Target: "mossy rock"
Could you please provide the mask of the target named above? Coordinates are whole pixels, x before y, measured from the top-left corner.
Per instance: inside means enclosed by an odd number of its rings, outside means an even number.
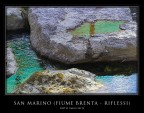
[[[73,84],[77,83],[76,82],[76,78],[71,78],[69,81]]]
[[[18,93],[23,90],[28,92],[28,93],[30,92],[28,88],[27,87],[28,86],[33,89],[34,89],[34,91],[39,92],[42,94],[49,94],[53,93],[66,94],[73,93],[71,94],[78,93],[85,93],[85,92],[90,90],[91,92],[91,89],[95,89],[94,90],[98,89],[96,84],[98,83],[94,81],[94,80],[87,77],[81,76],[74,74],[73,74],[68,71],[65,70],[61,71],[42,71],[36,72],[24,83],[23,84],[25,87],[26,85],[25,89],[24,87],[19,87],[17,92],[15,93]],[[35,93],[33,91],[32,89],[31,93]],[[91,83],[88,83],[89,82]]]
[[[61,80],[63,80],[64,76],[62,73],[57,73],[56,76]]]
[[[52,93],[52,88],[45,88],[44,93],[48,94],[51,93]]]
[[[71,93],[76,93],[78,91],[76,89],[68,88],[63,88],[63,92],[64,94]]]

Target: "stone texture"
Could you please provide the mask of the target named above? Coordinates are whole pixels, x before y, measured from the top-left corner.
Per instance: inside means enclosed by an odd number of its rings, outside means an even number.
[[[11,48],[7,48],[7,58],[6,56],[7,60],[6,58],[7,63],[6,72],[7,77],[9,77],[14,74],[15,74],[16,70],[17,70],[17,66],[14,54],[12,53],[12,49]]]
[[[136,33],[137,27],[137,23],[132,21],[132,19],[129,8],[103,8],[97,7],[95,8],[30,8],[29,10],[28,17],[31,29],[31,34],[30,38],[32,46],[39,54],[46,57],[63,63],[70,64],[83,63],[87,62],[108,61],[118,61],[118,60],[122,61],[126,59],[128,61],[133,61],[137,60],[136,54],[137,44],[136,46],[137,37]],[[121,20],[126,21],[125,25],[121,26],[122,31],[114,33],[104,34],[98,34],[88,39],[78,37],[74,37],[69,31],[81,25],[82,23],[95,21],[96,20]]]
[[[6,16],[7,30],[12,30],[23,29],[25,26],[25,21],[22,16],[21,8],[7,8],[6,11]]]
[[[15,93],[22,94],[37,94],[35,93],[44,94],[49,94],[53,93],[58,94],[81,93],[96,93],[96,90],[103,86],[102,84],[96,82],[95,79],[95,75],[89,72],[82,70],[77,69],[75,68],[71,68],[73,69],[66,70],[62,70],[50,71],[46,70],[41,72],[37,72],[32,75],[31,77],[18,87],[15,91]]]

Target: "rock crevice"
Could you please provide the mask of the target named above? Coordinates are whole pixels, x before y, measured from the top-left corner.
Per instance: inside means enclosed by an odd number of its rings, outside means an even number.
[[[85,57],[91,60],[92,60],[93,53],[92,48],[90,42],[89,38],[88,40],[87,38],[87,44],[86,45],[87,49],[86,52]]]

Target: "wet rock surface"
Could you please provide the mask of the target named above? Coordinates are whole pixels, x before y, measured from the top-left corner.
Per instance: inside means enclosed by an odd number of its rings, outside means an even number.
[[[47,70],[39,72],[34,73],[32,76],[17,88],[14,93],[21,94],[57,94],[65,94],[82,93],[96,93],[96,90],[103,86],[102,84],[96,82],[95,79],[95,75],[91,73],[84,70],[80,70],[75,68],[71,68],[73,69],[63,70],[49,71]]]

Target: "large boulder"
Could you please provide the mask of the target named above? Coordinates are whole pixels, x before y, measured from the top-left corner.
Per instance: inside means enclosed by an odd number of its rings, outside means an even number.
[[[129,8],[103,8],[98,7],[94,8],[30,8],[29,10],[28,17],[30,25],[31,31],[30,39],[31,41],[32,47],[41,55],[54,60],[68,64],[72,64],[88,62],[107,61],[133,61],[137,60],[136,53],[136,40],[137,42],[136,36],[137,38],[136,31],[136,26],[137,26],[136,22],[132,22],[132,19]],[[87,39],[83,36],[82,38],[73,36],[70,31],[81,25],[82,23],[87,22],[92,22],[97,20],[109,20],[116,21],[121,20],[127,22],[120,28],[123,29],[119,32],[110,33],[104,34],[98,34],[92,37]]]
[[[24,29],[25,25],[25,19],[22,15],[22,8],[7,8],[6,11],[6,23],[7,27],[6,28],[7,30],[11,30]]]
[[[75,68],[71,68],[73,69],[63,70],[49,71],[47,70],[39,72],[34,73],[31,77],[18,87],[14,92],[14,93],[23,94],[33,94],[37,93],[42,94],[48,94],[55,93],[59,94],[76,93],[96,93],[96,90],[103,86],[102,84],[96,82],[95,79],[95,74],[93,74],[84,70],[80,70]]]
[[[15,74],[15,73],[17,69],[17,65],[14,54],[13,53],[11,48],[7,48],[7,52],[6,57],[7,55],[6,59],[7,57],[6,62],[7,60],[7,65],[6,72],[7,78],[14,74]]]

